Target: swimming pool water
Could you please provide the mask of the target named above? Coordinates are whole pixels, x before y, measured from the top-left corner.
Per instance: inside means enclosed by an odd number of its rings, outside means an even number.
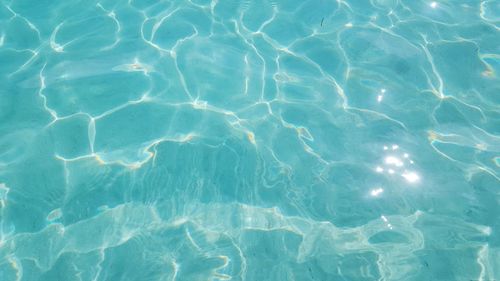
[[[240,0],[147,0],[109,1],[0,0],[0,281],[181,280],[419,280],[500,280],[500,1],[494,0]]]

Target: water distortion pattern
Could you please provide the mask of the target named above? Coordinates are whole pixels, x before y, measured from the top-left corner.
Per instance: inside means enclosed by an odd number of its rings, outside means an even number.
[[[272,1],[195,0],[65,1],[0,0],[0,280],[141,280],[495,280],[500,278],[500,81],[500,5],[498,1],[353,0]]]

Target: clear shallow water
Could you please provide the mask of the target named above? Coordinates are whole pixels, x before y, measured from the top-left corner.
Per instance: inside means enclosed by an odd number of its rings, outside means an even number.
[[[343,0],[287,1],[56,1],[2,0],[0,12],[0,280],[500,280],[500,106],[500,1]]]

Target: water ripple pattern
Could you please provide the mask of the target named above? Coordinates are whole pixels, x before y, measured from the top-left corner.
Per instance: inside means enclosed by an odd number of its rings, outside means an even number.
[[[0,0],[0,281],[72,281],[321,280],[398,280],[500,281],[500,0],[98,0]]]

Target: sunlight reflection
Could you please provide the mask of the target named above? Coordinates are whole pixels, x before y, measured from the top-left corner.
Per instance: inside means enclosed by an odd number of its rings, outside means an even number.
[[[379,102],[379,103],[383,100],[384,96],[385,92],[386,94],[386,89],[382,89],[381,88],[380,93],[377,97],[377,102]]]
[[[395,166],[400,167],[404,165],[402,161],[398,158],[393,156],[389,156],[385,158],[385,164],[389,165],[393,165]]]
[[[402,175],[402,177],[406,179],[408,182],[412,183],[416,182],[421,178],[415,172],[407,171],[405,171]]]
[[[384,156],[382,165],[376,166],[375,171],[378,173],[386,173],[390,175],[398,175],[402,177],[405,181],[411,184],[416,183],[420,181],[421,177],[416,171],[412,170],[407,170],[405,166],[414,164],[414,161],[410,159],[410,154],[405,152],[397,153],[396,150],[400,149],[399,145],[395,144],[389,145],[384,145],[383,148],[384,151],[393,151],[388,155]],[[376,196],[380,194],[383,190],[377,191],[379,189],[374,189],[370,191],[371,196]]]
[[[392,229],[392,226],[389,222],[386,216],[382,215],[381,218],[386,224],[389,229]]]
[[[370,196],[376,197],[380,195],[382,192],[383,194],[384,189],[380,188],[375,188],[377,189],[372,189],[370,193],[372,195]]]

